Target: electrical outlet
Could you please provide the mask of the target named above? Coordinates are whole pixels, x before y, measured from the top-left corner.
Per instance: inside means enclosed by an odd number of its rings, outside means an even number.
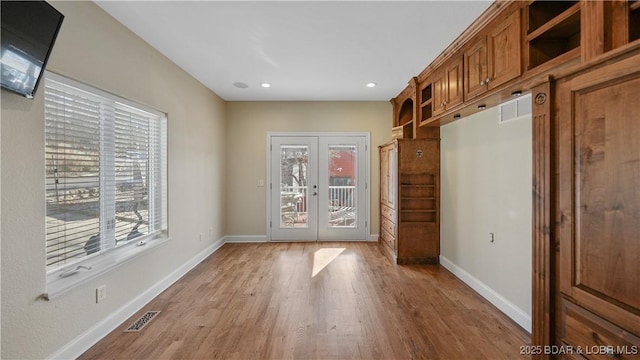
[[[96,289],[96,303],[98,303],[106,299],[107,294],[106,291],[106,285],[102,285],[97,288]]]
[[[265,183],[264,184],[264,179],[258,179],[257,182],[257,186],[260,187],[264,187]]]

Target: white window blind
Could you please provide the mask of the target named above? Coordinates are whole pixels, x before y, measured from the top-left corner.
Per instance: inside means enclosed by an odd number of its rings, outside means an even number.
[[[166,118],[163,114],[132,102],[55,75],[48,74],[45,85],[45,141],[46,175],[46,264],[48,272],[80,262],[85,259],[158,234],[166,228]]]

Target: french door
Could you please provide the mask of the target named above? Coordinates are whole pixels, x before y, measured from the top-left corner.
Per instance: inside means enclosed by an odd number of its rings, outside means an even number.
[[[367,137],[363,135],[357,136],[310,135],[298,136],[274,136],[269,136],[270,146],[270,184],[268,193],[269,201],[269,231],[271,240],[280,241],[353,240],[365,240],[367,236],[368,203],[367,192]]]

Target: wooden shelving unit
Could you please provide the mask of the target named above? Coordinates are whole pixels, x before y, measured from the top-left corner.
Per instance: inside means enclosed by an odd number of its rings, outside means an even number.
[[[403,103],[401,107],[399,112],[397,125],[399,126],[408,124],[412,122],[413,120],[413,108],[414,104],[412,99],[406,99]]]
[[[420,94],[420,122],[417,124],[420,125],[430,119],[433,115],[433,97],[432,84],[428,83],[421,89]]]
[[[413,120],[406,122],[403,124],[392,128],[392,139],[409,139],[413,138]]]
[[[418,173],[416,174],[402,174],[400,182],[400,221],[411,222],[421,222],[436,223],[437,200],[435,196],[436,192],[436,173]]]
[[[396,140],[380,147],[381,173],[381,227],[380,232],[381,242],[392,259],[399,264],[418,263],[438,263],[439,249],[439,139],[414,139],[412,140]]]
[[[580,55],[580,3],[575,1],[560,1],[556,2],[536,1],[529,6],[528,33],[526,39],[529,49],[528,69],[531,69],[562,56],[562,60]]]

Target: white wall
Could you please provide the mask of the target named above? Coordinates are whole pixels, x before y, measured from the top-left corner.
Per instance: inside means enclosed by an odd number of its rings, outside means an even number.
[[[498,125],[498,112],[497,106],[445,126],[441,128],[441,256],[442,263],[476,290],[504,311],[526,329],[530,331],[532,293],[531,289],[532,263],[532,135],[531,116]],[[491,243],[489,233],[495,233],[495,242]]]
[[[41,359],[49,356],[174,271],[225,235],[225,214],[224,203],[226,150],[225,129],[226,105],[221,99],[109,16],[92,2],[56,2],[51,3],[66,16],[47,69],[125,97],[135,100],[168,113],[169,227],[171,241],[147,254],[50,301],[37,299],[45,290],[44,114],[42,86],[33,101],[2,90],[1,113],[1,275],[2,359]],[[107,299],[99,304],[95,304],[95,287],[107,284]],[[205,234],[205,241],[198,241],[199,232]]]
[[[227,185],[227,234],[241,238],[246,235],[266,236],[266,187],[256,187],[257,179],[266,179],[266,135],[268,131],[325,132],[371,132],[371,138],[371,221],[369,229],[372,234],[377,234],[379,227],[379,159],[377,146],[391,140],[392,108],[390,102],[228,102],[227,107],[227,140],[228,144]]]

